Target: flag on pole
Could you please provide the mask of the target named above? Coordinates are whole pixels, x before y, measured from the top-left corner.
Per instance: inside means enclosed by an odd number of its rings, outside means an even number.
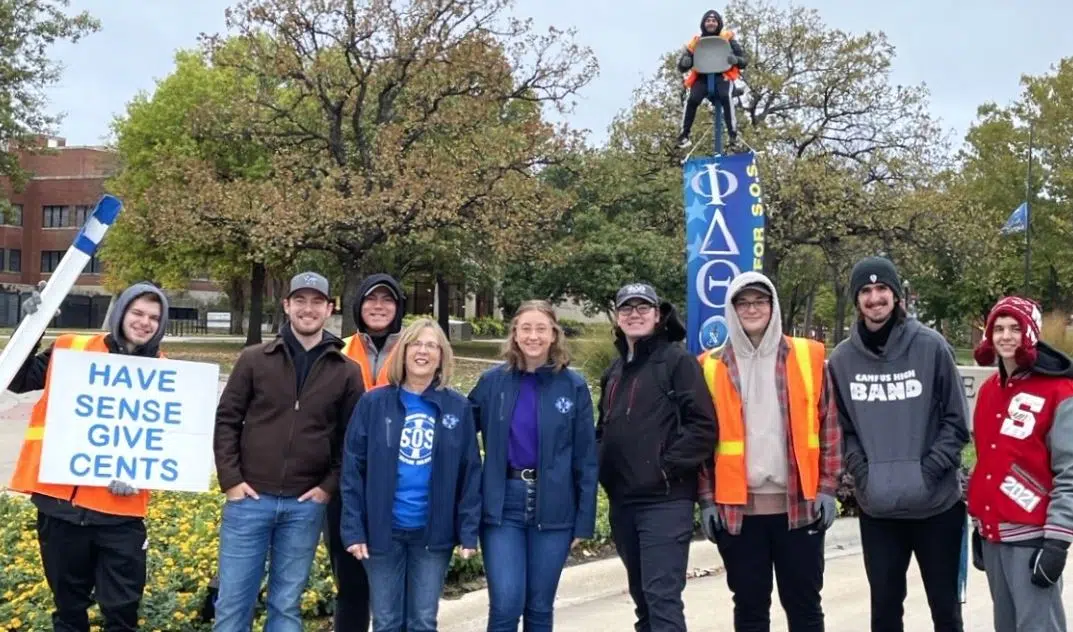
[[[1025,201],[1012,212],[1003,228],[1001,230],[1002,234],[1008,234],[1025,231],[1027,224],[1027,217],[1028,209]]]

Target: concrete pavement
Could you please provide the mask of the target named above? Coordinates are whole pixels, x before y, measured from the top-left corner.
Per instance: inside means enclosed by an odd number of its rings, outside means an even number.
[[[556,632],[619,632],[632,629],[634,618],[632,601],[626,591],[627,582],[623,567],[617,557],[565,569],[556,602],[555,628]],[[857,520],[843,517],[837,521],[828,534],[823,599],[826,631],[831,632],[860,632],[869,630],[870,612],[869,588],[860,551]],[[688,627],[693,630],[733,632],[733,601],[722,571],[722,564],[715,546],[704,541],[692,544],[690,556],[691,575],[683,596]],[[460,599],[441,601],[439,629],[445,632],[484,632],[487,613],[487,591],[468,593]],[[984,573],[971,569],[963,613],[966,632],[989,632],[993,630],[991,602]],[[908,592],[905,604],[904,630],[918,632],[932,629],[930,613],[917,567],[913,562],[908,575]],[[771,632],[787,632],[788,627],[775,590],[773,598]],[[1073,589],[1067,585],[1063,595],[1068,609],[1073,603]]]

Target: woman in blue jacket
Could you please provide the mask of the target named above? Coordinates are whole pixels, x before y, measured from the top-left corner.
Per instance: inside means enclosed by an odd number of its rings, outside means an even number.
[[[597,486],[597,469],[592,402],[584,377],[567,368],[568,358],[563,332],[550,305],[543,301],[528,301],[521,306],[511,324],[511,332],[504,354],[506,362],[484,373],[470,395],[485,451],[481,540],[490,601],[488,631],[516,631],[522,615],[526,632],[552,631],[553,605],[561,572],[572,547],[580,540],[594,536]]]
[[[480,516],[480,461],[471,406],[464,396],[448,388],[453,361],[452,349],[439,326],[429,319],[415,321],[401,333],[397,348],[405,352],[393,354],[389,367],[389,385],[371,390],[361,397],[346,430],[341,483],[342,503],[341,536],[347,551],[362,561],[369,577],[373,632],[430,632],[437,629],[438,604],[454,547],[461,544],[460,557],[467,559],[476,553]]]

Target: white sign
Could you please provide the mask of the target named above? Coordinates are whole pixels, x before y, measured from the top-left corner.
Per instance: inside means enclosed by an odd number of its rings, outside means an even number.
[[[208,326],[229,326],[231,322],[231,312],[206,312],[206,322]]]
[[[50,389],[39,478],[44,483],[104,486],[118,479],[142,490],[208,491],[213,467],[213,436],[219,367],[212,364],[60,349],[53,352],[50,362]]]

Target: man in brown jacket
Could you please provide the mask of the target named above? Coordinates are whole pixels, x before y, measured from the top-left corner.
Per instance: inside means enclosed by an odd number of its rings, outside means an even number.
[[[308,271],[293,277],[283,308],[289,318],[274,341],[246,348],[237,360],[218,405],[214,442],[215,459],[220,486],[226,496],[221,523],[219,561],[219,593],[215,606],[215,632],[249,631],[269,554],[266,630],[301,632],[300,597],[305,589],[323,524],[326,504],[338,489],[342,440],[351,412],[364,390],[360,368],[341,353],[342,341],[322,328],[332,311],[327,279]]]

